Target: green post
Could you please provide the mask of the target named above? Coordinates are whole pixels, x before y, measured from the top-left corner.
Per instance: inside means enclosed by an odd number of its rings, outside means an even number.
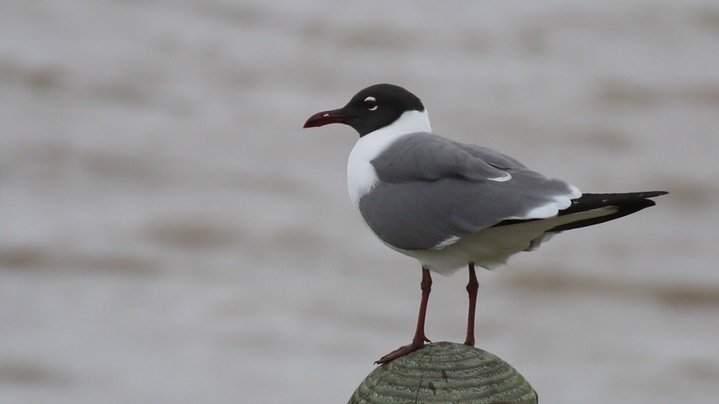
[[[529,383],[509,364],[496,356],[481,349],[461,344],[446,342],[431,343],[419,350],[374,369],[357,388],[350,399],[348,404],[371,403],[477,403],[534,404],[538,403],[538,396]]]

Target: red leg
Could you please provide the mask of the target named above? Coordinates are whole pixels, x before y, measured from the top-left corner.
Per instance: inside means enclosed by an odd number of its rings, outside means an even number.
[[[469,271],[469,280],[466,289],[468,293],[469,303],[467,327],[466,338],[464,343],[465,345],[474,346],[475,342],[474,332],[475,326],[475,316],[478,285],[475,269],[473,263],[469,263],[468,267]]]
[[[422,266],[422,271],[421,290],[422,292],[418,318],[415,334],[411,344],[403,346],[385,355],[374,363],[381,364],[387,363],[395,359],[415,351],[423,347],[425,342],[431,342],[425,335],[424,329],[425,327],[425,320],[428,301],[431,290],[432,281],[430,271],[426,268]]]

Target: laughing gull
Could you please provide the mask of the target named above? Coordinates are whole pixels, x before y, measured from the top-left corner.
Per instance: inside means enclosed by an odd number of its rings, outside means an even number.
[[[341,123],[353,127],[360,136],[349,156],[347,172],[350,199],[370,228],[385,245],[399,252],[419,260],[422,266],[421,300],[416,330],[412,343],[401,347],[380,358],[376,363],[385,363],[421,348],[428,340],[424,331],[425,315],[432,282],[430,271],[448,275],[465,266],[469,268],[469,308],[465,344],[474,346],[474,320],[478,285],[474,265],[491,270],[506,262],[509,257],[519,252],[534,250],[558,232],[606,222],[655,205],[651,198],[666,194],[662,191],[600,194],[582,194],[577,187],[563,181],[546,177],[510,157],[488,148],[449,140],[432,133],[427,112],[419,98],[402,87],[388,84],[377,84],[361,90],[343,108],[316,113],[305,122],[304,128],[317,127],[332,123]]]

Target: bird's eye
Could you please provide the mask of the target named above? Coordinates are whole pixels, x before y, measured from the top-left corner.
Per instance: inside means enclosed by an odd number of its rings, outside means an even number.
[[[372,111],[376,110],[378,106],[375,98],[370,96],[366,98],[365,97],[364,103],[365,107],[369,110]]]

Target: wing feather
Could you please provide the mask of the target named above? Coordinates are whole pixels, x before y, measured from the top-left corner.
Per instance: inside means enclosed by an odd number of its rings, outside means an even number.
[[[417,133],[402,137],[371,162],[380,180],[374,188],[360,199],[359,208],[366,222],[384,242],[397,248],[408,250],[440,248],[451,244],[455,240],[506,220],[543,218],[555,216],[559,210],[568,207],[572,199],[582,195],[576,188],[562,181],[548,178],[526,167],[516,160],[487,148],[459,143],[428,133]]]

